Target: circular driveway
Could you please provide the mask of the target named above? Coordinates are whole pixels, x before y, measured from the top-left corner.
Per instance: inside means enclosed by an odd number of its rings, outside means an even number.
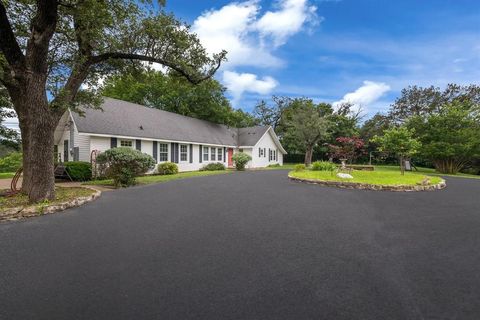
[[[398,193],[337,189],[288,181],[286,170],[236,173],[182,180],[103,193],[100,199],[90,204],[61,213],[18,222],[0,224],[0,319],[273,319],[479,319],[480,312],[480,180],[447,178],[447,188],[441,191]]]

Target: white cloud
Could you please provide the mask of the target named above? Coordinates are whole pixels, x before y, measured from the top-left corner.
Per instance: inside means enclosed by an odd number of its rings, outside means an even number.
[[[213,9],[205,12],[194,21],[192,29],[197,35],[209,53],[217,53],[224,49],[228,51],[228,62],[224,64],[224,68],[231,68],[235,66],[278,67],[284,64],[282,60],[273,55],[273,51],[279,46],[285,43],[289,37],[300,31],[305,24],[315,22],[315,7],[309,5],[307,0],[279,0],[277,3],[278,11],[268,11],[262,15],[259,0],[248,1],[231,3],[217,10]]]
[[[357,89],[354,92],[346,93],[342,99],[333,103],[335,107],[343,103],[351,103],[358,109],[367,107],[371,104],[375,102],[391,89],[390,86],[382,82],[364,81],[362,86]]]
[[[260,18],[256,24],[256,26],[262,37],[270,36],[273,38],[275,46],[283,45],[286,42],[287,38],[300,31],[306,22],[317,23],[316,11],[317,7],[308,5],[308,0],[285,0],[281,1],[278,1],[279,11],[268,11]]]
[[[278,85],[277,81],[273,78],[268,76],[258,79],[257,75],[249,73],[239,73],[231,71],[223,71],[223,81],[228,89],[232,94],[235,102],[239,100],[241,96],[244,92],[248,92],[260,94],[264,95],[269,93]]]

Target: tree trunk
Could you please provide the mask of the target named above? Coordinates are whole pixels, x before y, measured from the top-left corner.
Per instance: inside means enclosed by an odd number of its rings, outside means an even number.
[[[305,166],[307,167],[311,165],[313,153],[313,147],[307,147],[305,155]]]
[[[30,202],[37,202],[46,199],[51,200],[55,198],[54,167],[53,159],[54,137],[54,132],[61,114],[51,108],[45,95],[45,91],[42,86],[30,86],[27,90],[28,93],[19,99],[14,99],[14,104],[19,120],[19,126],[21,131],[23,155],[23,173],[22,192],[28,195]]]

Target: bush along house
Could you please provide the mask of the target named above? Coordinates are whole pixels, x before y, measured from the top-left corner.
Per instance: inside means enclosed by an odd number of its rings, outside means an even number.
[[[96,109],[86,109],[83,116],[68,110],[62,117],[55,131],[55,147],[56,159],[61,162],[76,161],[91,161],[91,156],[111,148],[122,147],[134,148],[152,156],[157,163],[170,161],[178,164],[179,171],[193,171],[198,170],[206,164],[219,162],[228,167],[233,167],[232,154],[239,152],[243,152],[251,156],[252,160],[247,164],[247,168],[257,168],[266,167],[273,164],[283,164],[283,156],[286,152],[271,126],[259,126],[244,128],[234,128],[165,111],[111,98],[105,98],[100,110]]]

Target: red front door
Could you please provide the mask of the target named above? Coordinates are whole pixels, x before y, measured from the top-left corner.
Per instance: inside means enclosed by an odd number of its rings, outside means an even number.
[[[233,163],[232,158],[233,154],[233,150],[234,149],[230,148],[228,150],[228,167],[233,167]]]

